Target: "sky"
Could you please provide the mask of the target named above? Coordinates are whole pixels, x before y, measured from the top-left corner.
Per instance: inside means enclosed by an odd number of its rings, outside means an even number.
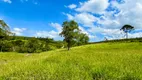
[[[54,39],[55,40],[63,40],[63,38],[59,36],[59,34],[62,30],[62,23],[67,20],[69,21],[71,20],[75,20],[79,25],[80,30],[81,29],[82,33],[84,33],[88,35],[90,39],[90,42],[102,41],[106,38],[110,40],[113,39],[120,39],[125,38],[125,35],[123,31],[120,31],[120,29],[123,25],[128,24],[134,26],[135,30],[128,34],[130,39],[131,38],[142,37],[142,15],[141,17],[142,11],[142,0],[0,0],[0,19],[4,20],[9,26],[12,32],[19,36],[24,36],[45,37],[49,37]]]

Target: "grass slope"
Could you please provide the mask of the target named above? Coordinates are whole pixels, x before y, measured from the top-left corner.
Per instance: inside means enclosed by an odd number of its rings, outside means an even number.
[[[133,42],[129,43],[108,43],[94,44],[72,48],[70,51],[63,49],[47,52],[46,52],[39,54],[33,54],[27,55],[29,54],[9,53],[0,53],[0,80],[109,80],[107,79],[114,80],[141,80],[142,78],[142,43],[138,42]]]

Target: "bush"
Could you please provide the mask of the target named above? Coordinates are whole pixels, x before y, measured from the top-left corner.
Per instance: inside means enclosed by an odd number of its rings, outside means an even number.
[[[12,45],[13,47],[12,43],[6,40],[2,41],[1,41],[0,45],[2,45],[0,47],[2,52],[3,51],[6,52],[4,51],[8,52],[12,51]]]

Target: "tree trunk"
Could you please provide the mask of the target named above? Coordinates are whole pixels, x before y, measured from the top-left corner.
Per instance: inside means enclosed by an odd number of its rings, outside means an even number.
[[[1,51],[2,53],[2,49],[1,47]]]
[[[68,45],[68,50],[69,52],[70,48]]]
[[[1,43],[0,46],[1,44],[0,48],[0,52],[4,51],[2,50],[3,46],[2,40]]]
[[[3,48],[2,50],[3,46],[1,46],[1,52],[3,52]]]
[[[69,52],[70,49],[70,43],[67,44],[68,50]]]

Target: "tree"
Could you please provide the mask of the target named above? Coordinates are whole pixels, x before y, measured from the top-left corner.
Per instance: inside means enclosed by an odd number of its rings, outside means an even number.
[[[128,25],[124,25],[120,30],[123,30],[126,35],[126,40],[128,37],[128,33],[132,31],[133,29],[134,31],[134,27],[130,25],[126,24]]]
[[[2,20],[0,20],[0,49],[2,53],[2,49],[4,42],[5,38],[10,34],[10,30],[8,25]],[[3,39],[4,39],[4,40],[3,41]]]
[[[76,42],[78,46],[83,45],[88,43],[89,39],[89,38],[86,34],[79,32],[78,31],[78,35],[76,37]]]
[[[73,21],[67,21],[63,22],[62,26],[63,28],[61,33],[60,34],[63,38],[64,36],[64,41],[67,42],[67,45],[69,51],[72,44],[73,40],[74,42],[75,36],[77,33],[79,29],[78,27],[78,23],[72,20]]]
[[[11,33],[10,30],[9,26],[2,20],[0,20],[0,38],[4,38],[5,37]]]

